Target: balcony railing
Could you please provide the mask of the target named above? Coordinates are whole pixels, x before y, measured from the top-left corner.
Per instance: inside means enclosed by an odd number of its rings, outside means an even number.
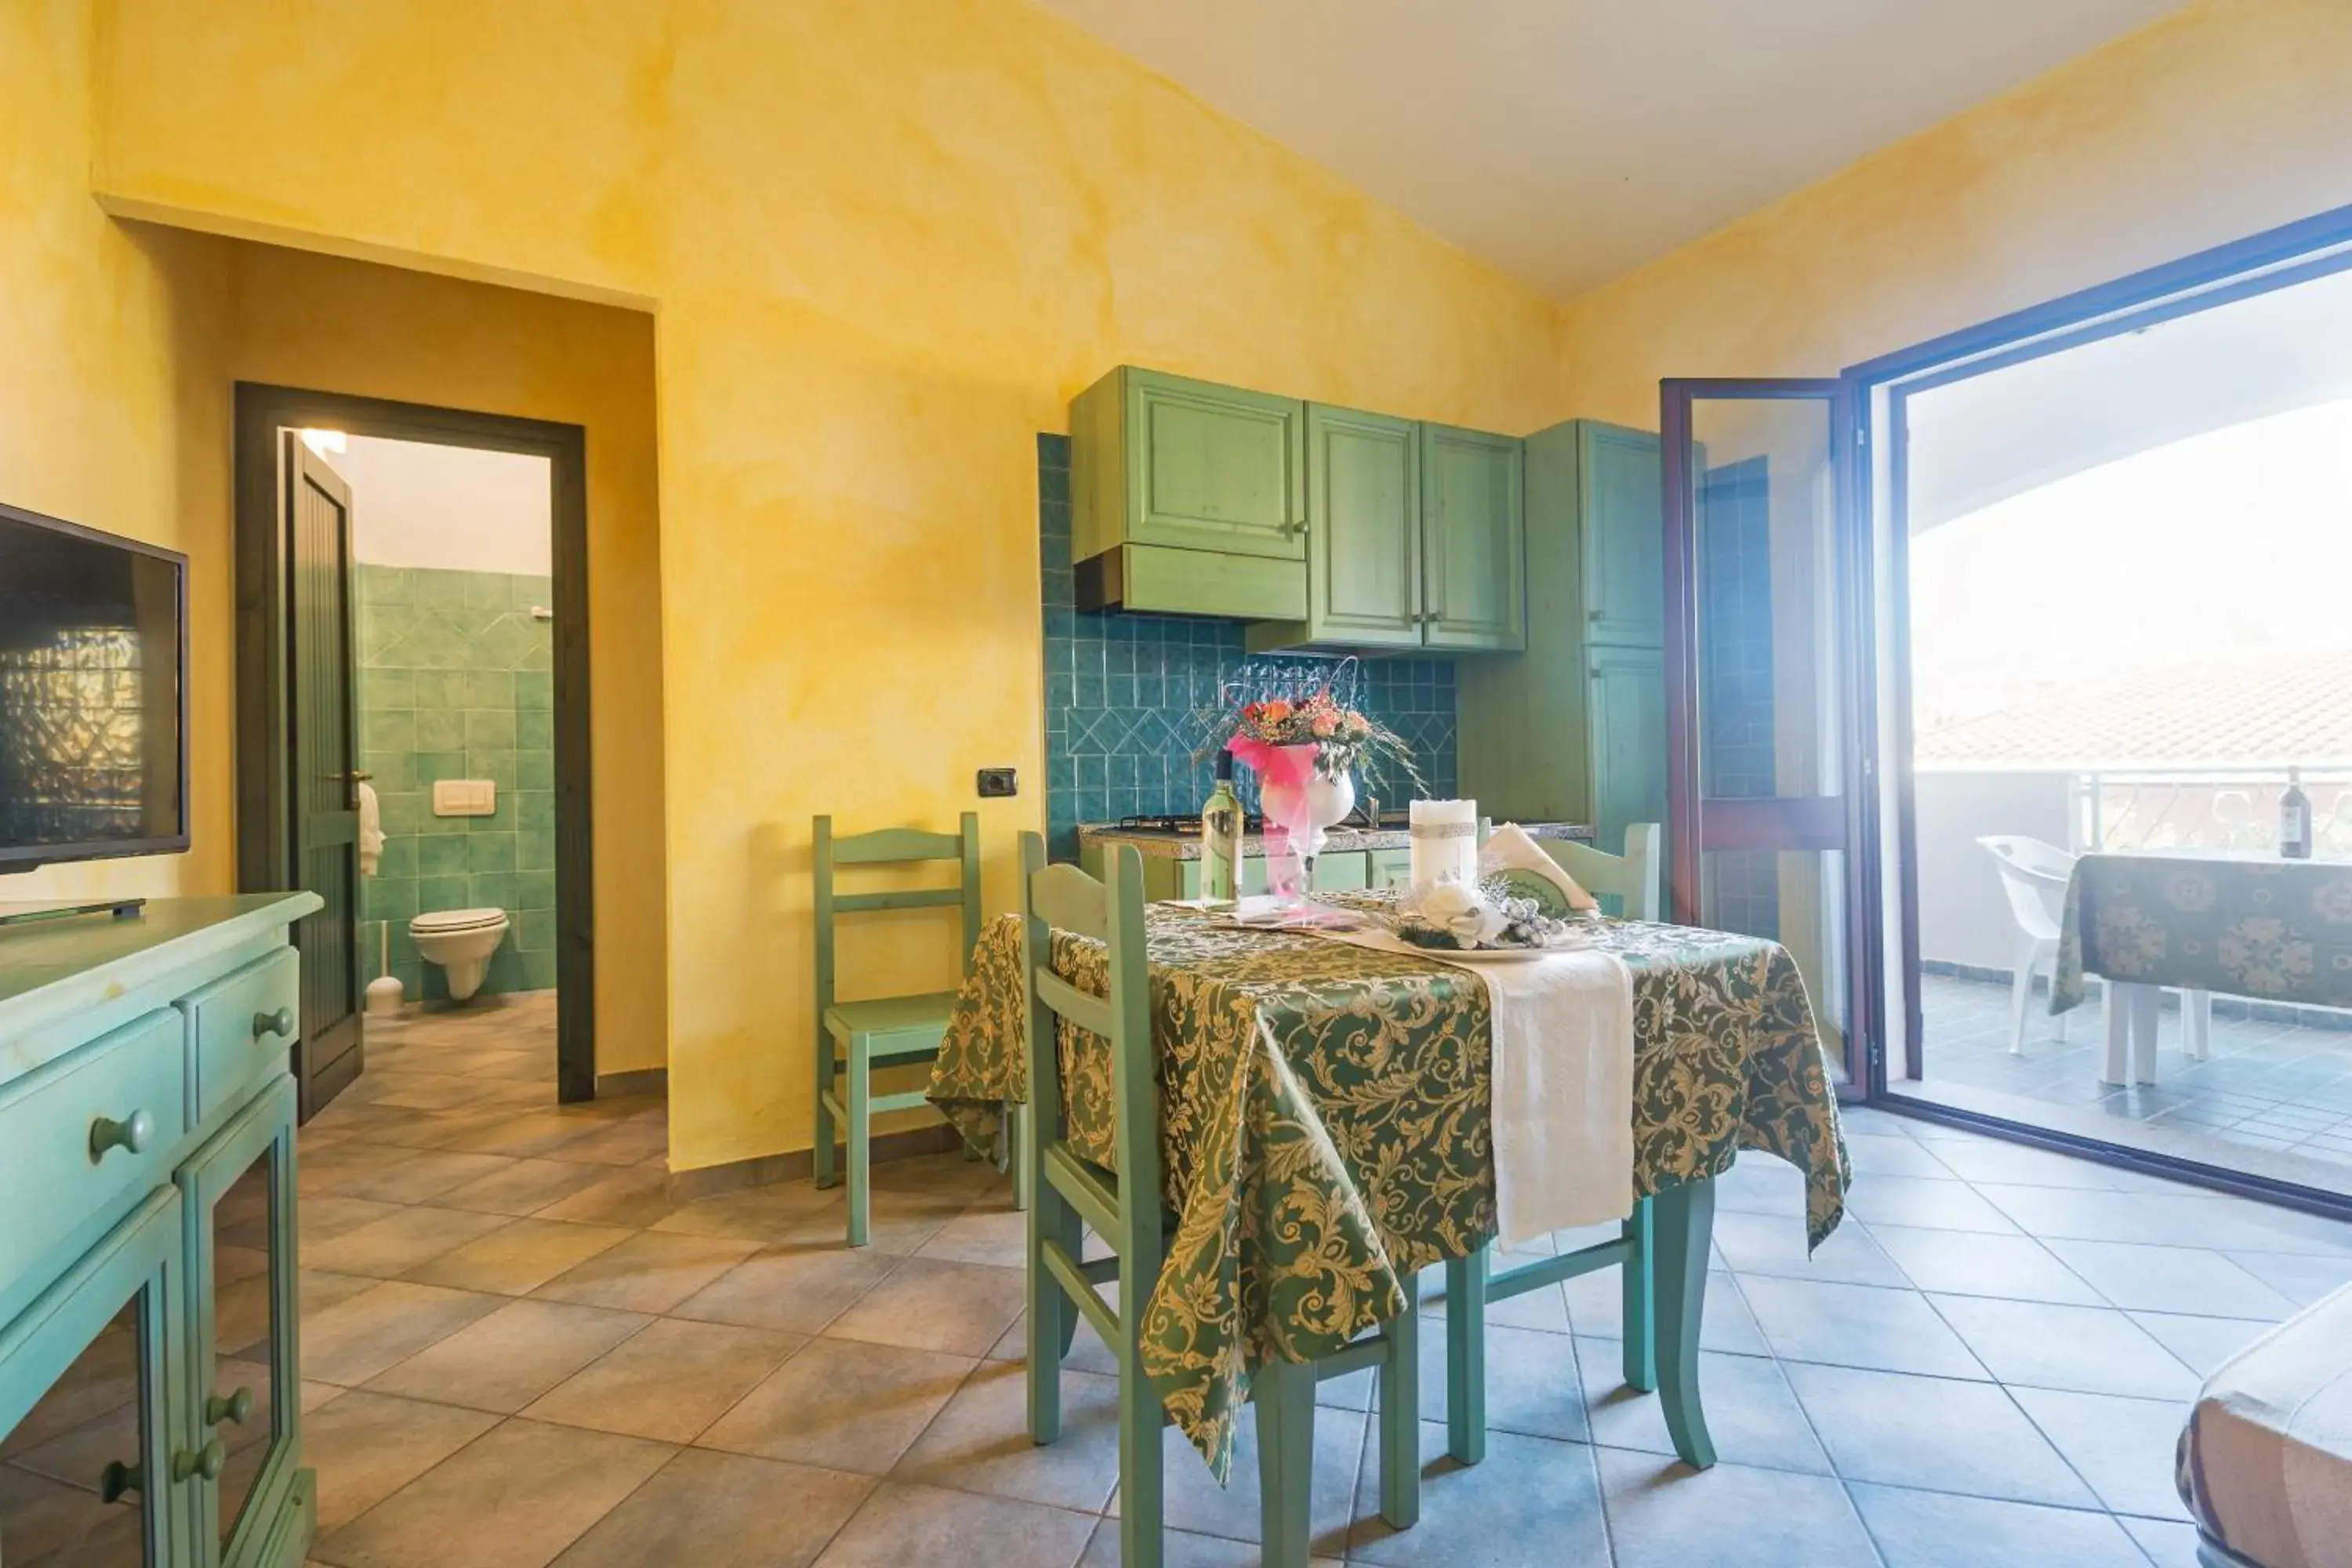
[[[2275,770],[2160,769],[2079,773],[2070,778],[2071,847],[2078,851],[2186,848],[2275,849],[2278,840],[2280,798],[2286,786],[2283,768]],[[2305,770],[2301,785],[2312,802],[2315,847],[2319,853],[2352,857],[2352,769]]]

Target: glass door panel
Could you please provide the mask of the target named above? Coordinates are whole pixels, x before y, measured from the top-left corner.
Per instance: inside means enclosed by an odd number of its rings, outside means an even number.
[[[273,1365],[281,1336],[273,1266],[273,1147],[256,1157],[213,1207],[213,1377],[205,1414],[226,1449],[227,1462],[218,1482],[216,1522],[224,1553],[241,1522],[275,1445],[277,1427]]]
[[[1676,921],[1771,939],[1788,949],[1804,975],[1833,1077],[1860,1086],[1854,925],[1853,714],[1858,685],[1849,651],[1853,623],[1842,458],[1853,426],[1836,381],[1665,383],[1667,625],[1673,902]]]

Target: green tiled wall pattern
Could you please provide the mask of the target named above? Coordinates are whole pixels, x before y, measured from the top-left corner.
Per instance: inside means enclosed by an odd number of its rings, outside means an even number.
[[[481,989],[488,994],[555,985],[555,874],[551,624],[531,619],[530,608],[551,603],[549,578],[538,576],[360,564],[357,571],[361,766],[373,774],[386,839],[377,876],[363,882],[363,919],[391,921],[391,965],[412,1000],[446,998],[442,970],[423,962],[407,932],[407,921],[420,911],[493,906],[508,911],[510,925]],[[435,779],[488,779],[497,785],[497,813],[486,817],[435,817],[430,807]],[[362,932],[363,973],[375,975],[379,937],[373,924]]]

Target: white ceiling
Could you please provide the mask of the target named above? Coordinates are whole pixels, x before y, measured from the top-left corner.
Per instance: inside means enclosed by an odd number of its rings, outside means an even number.
[[[1568,298],[2178,7],[2173,0],[1041,0],[1048,8],[1554,299]]]

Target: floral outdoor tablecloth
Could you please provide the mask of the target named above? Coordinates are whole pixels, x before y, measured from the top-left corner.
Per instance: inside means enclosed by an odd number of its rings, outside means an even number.
[[[2086,973],[2114,980],[2335,1007],[2352,1006],[2352,862],[2284,859],[2271,855],[2196,852],[2084,855],[2076,863],[2067,888],[2051,1011],[2063,1012],[2084,1000]]]
[[[1318,1359],[1403,1308],[1405,1281],[1424,1266],[1470,1253],[1496,1235],[1486,988],[1465,969],[1292,932],[1240,930],[1181,906],[1152,905],[1147,914],[1153,1038],[1160,1052],[1165,1200],[1176,1224],[1144,1322],[1144,1363],[1172,1416],[1223,1479],[1252,1367],[1270,1357]],[[1628,963],[1635,977],[1635,1190],[1642,1194],[1723,1173],[1744,1147],[1774,1152],[1807,1173],[1809,1240],[1817,1245],[1838,1225],[1850,1169],[1812,1014],[1794,960],[1776,942],[1697,929],[1595,920],[1596,941]],[[998,1151],[1003,1102],[1026,1099],[1019,921],[1005,915],[985,930],[933,1071],[929,1097],[982,1149]],[[1110,1057],[1102,1040],[1062,1025],[1060,1047],[1071,1142],[1105,1165],[1113,1161]],[[1106,990],[1101,944],[1055,931],[1055,970],[1090,994]]]

